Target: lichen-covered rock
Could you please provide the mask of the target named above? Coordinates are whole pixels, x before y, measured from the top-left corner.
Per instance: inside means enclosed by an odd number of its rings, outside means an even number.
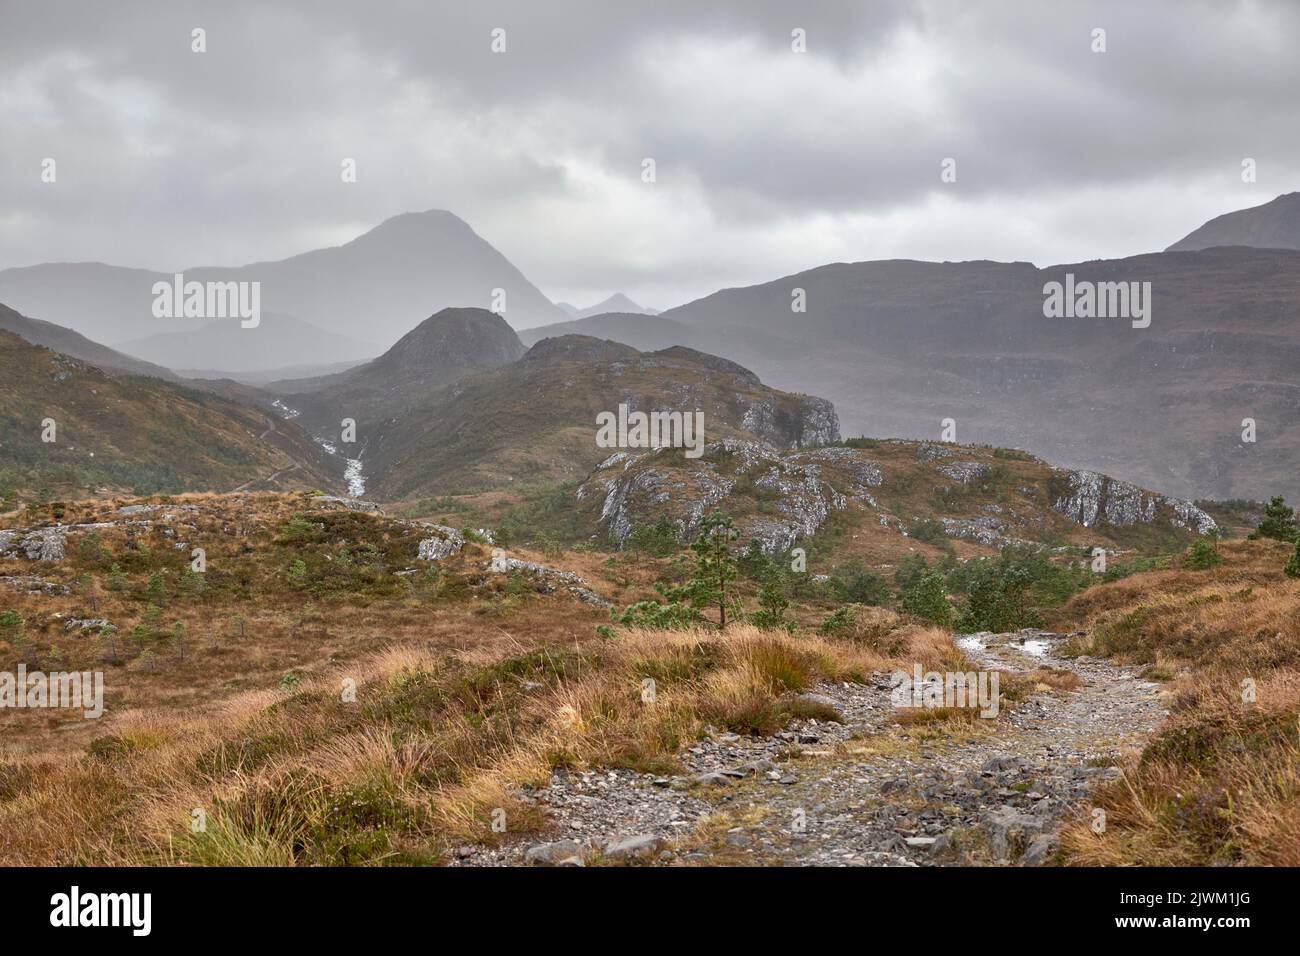
[[[87,619],[71,618],[64,622],[64,631],[98,629],[111,627],[110,622],[106,619]]]
[[[590,588],[587,581],[576,573],[543,565],[538,563],[511,557],[502,549],[494,549],[488,567],[489,572],[499,574],[521,572],[533,577],[539,585],[538,589],[544,593],[551,593],[559,588],[566,590],[580,600],[598,606],[607,606],[609,602]]]
[[[878,463],[855,449],[837,446],[821,448],[801,453],[794,460],[820,463],[833,467],[849,478],[850,483],[845,492],[852,498],[876,506],[876,500],[866,489],[880,487],[883,483],[883,474]]]
[[[417,557],[422,560],[438,561],[459,553],[464,548],[466,541],[461,532],[451,527],[439,525],[428,526],[435,534],[419,541]]]
[[[382,513],[380,506],[374,502],[353,498],[323,495],[312,499],[320,506],[335,508],[342,508],[353,511],[373,513]]]
[[[18,575],[11,575],[7,576],[0,576],[0,583],[17,590],[29,593],[41,593],[51,595],[61,595],[68,594],[70,589],[65,585],[47,580],[38,576]]]
[[[1054,509],[1086,527],[1094,527],[1100,519],[1119,527],[1154,521],[1156,496],[1148,495],[1132,484],[1114,479],[1096,472],[1083,470],[1057,473],[1063,475],[1068,485],[1068,491],[1053,501]]]
[[[809,396],[805,401],[803,418],[800,424],[801,434],[799,443],[801,447],[816,445],[828,445],[840,440],[838,416],[832,403],[824,399]]]
[[[1177,526],[1190,528],[1204,536],[1217,528],[1217,524],[1211,516],[1203,510],[1191,503],[1180,499],[1166,498],[1166,502],[1174,512],[1176,517],[1169,519]]]
[[[779,410],[776,399],[771,395],[752,401],[745,411],[740,425],[761,440],[775,447],[792,449],[833,443],[839,440],[839,422],[833,404],[826,400],[813,397],[802,397],[797,419],[791,422],[788,412]]]
[[[709,445],[703,458],[689,461],[663,452],[611,456],[576,492],[580,501],[598,493],[605,495],[600,518],[612,539],[622,546],[637,524],[650,524],[666,516],[676,527],[679,541],[692,539],[705,515],[733,493],[739,480],[745,479],[766,504],[763,513],[737,517],[738,547],[756,539],[767,553],[778,553],[816,532],[834,509],[846,507],[847,499],[824,478],[820,462],[852,463],[859,482],[880,483],[879,468],[872,463],[826,452],[852,452],[848,449],[824,449],[787,456],[768,444],[728,438]],[[853,491],[864,491],[863,485],[854,480]]]
[[[19,548],[29,560],[47,562],[57,562],[65,559],[66,547],[66,533],[64,528],[51,528],[47,529],[37,529],[28,533],[20,542]]]
[[[974,461],[953,461],[938,466],[937,471],[944,476],[965,485],[989,475],[990,469],[986,463]]]
[[[733,481],[719,475],[713,463],[704,459],[675,461],[673,449],[662,449],[640,455],[616,455],[607,460],[607,464],[578,489],[577,496],[580,501],[596,493],[605,494],[600,520],[613,540],[623,545],[638,520],[666,515],[677,525],[679,537],[689,536],[708,512],[732,491]],[[664,461],[664,467],[656,467],[658,461]]]
[[[917,446],[916,455],[916,461],[924,463],[953,457],[958,453],[956,449],[942,445],[929,442],[923,442]]]
[[[1164,515],[1171,525],[1194,529],[1200,534],[1208,533],[1218,526],[1207,513],[1188,502],[1148,492],[1128,482],[1087,470],[1071,471],[1056,470],[1055,477],[1065,482],[1065,491],[1054,496],[1052,508],[1086,527],[1094,527],[1101,521],[1117,526],[1155,523],[1161,507],[1169,509]]]
[[[755,488],[775,494],[775,507],[784,517],[779,519],[769,515],[742,519],[736,523],[743,539],[758,540],[764,551],[770,554],[779,553],[789,549],[799,540],[813,535],[827,519],[831,510],[846,507],[845,498],[822,479],[820,470],[816,464],[802,464],[791,459],[786,459],[768,469],[754,481]]]

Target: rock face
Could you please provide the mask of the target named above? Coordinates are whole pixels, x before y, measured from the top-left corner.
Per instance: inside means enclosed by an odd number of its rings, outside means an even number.
[[[380,506],[373,502],[356,498],[323,495],[315,499],[316,504],[321,507],[336,508],[341,508],[354,511],[372,513],[382,513]]]
[[[974,481],[987,476],[990,471],[989,466],[983,462],[965,461],[955,461],[941,465],[936,469],[939,473],[966,486]]]
[[[576,573],[550,567],[533,562],[508,556],[504,550],[498,548],[493,550],[488,569],[490,573],[501,574],[520,572],[528,575],[536,582],[538,590],[543,593],[551,593],[562,587],[583,602],[603,607],[610,603],[588,587],[587,581]]]
[[[65,531],[61,528],[54,529],[38,529],[30,532],[21,540],[19,547],[29,560],[38,560],[44,562],[60,562],[65,558]]]
[[[448,526],[435,525],[429,527],[436,533],[431,537],[421,540],[418,545],[418,558],[422,560],[438,561],[459,553],[465,545],[465,539],[461,532]]]
[[[703,458],[684,462],[665,449],[643,454],[619,453],[606,460],[578,490],[578,500],[604,495],[600,520],[615,543],[624,544],[635,525],[666,517],[675,524],[680,541],[693,538],[703,517],[741,485],[765,503],[764,512],[735,518],[741,544],[757,539],[766,553],[781,553],[816,532],[834,510],[845,508],[849,499],[826,479],[823,468],[834,465],[847,477],[846,490],[857,499],[883,480],[878,466],[848,448],[826,448],[785,455],[770,444],[728,439],[709,445]]]
[[[1148,492],[1128,482],[1122,481],[1091,471],[1059,471],[1054,472],[1054,480],[1063,486],[1060,492],[1053,495],[1052,508],[1085,527],[1095,527],[1100,521],[1119,526],[1155,523],[1161,510],[1165,509],[1167,518],[1173,526],[1189,528],[1200,534],[1206,534],[1218,527],[1212,517],[1189,502]]]
[[[809,397],[804,399],[797,418],[792,421],[785,415],[779,413],[775,400],[769,396],[749,404],[742,418],[742,427],[763,441],[777,447],[796,448],[827,444],[840,440],[838,417],[832,404],[824,399]]]

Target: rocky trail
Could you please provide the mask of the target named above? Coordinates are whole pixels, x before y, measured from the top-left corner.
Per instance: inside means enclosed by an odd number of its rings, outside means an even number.
[[[977,864],[1040,865],[1053,861],[1056,829],[1065,813],[1085,804],[1091,787],[1120,773],[1111,764],[1120,752],[1139,745],[1166,715],[1157,685],[1103,659],[1058,655],[1066,636],[1031,630],[1014,633],[961,635],[956,641],[976,668],[1020,673],[1045,668],[1073,671],[1082,681],[1073,691],[1041,686],[996,719],[900,723],[888,674],[879,674],[871,685],[821,684],[807,695],[838,710],[841,722],[796,721],[775,736],[760,739],[715,732],[681,755],[685,773],[665,778],[625,770],[554,774],[549,787],[521,791],[520,796],[541,806],[554,825],[545,842],[517,841],[490,848],[465,846],[455,851],[455,865],[575,865],[605,862],[634,862],[649,865],[817,865],[912,866]]]

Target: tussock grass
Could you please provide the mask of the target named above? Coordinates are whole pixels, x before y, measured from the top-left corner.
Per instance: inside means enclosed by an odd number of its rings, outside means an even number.
[[[142,709],[122,716],[83,755],[69,760],[13,758],[0,766],[0,863],[51,863],[227,865],[326,865],[439,863],[457,843],[516,838],[544,827],[539,811],[517,797],[518,786],[545,782],[552,768],[628,767],[647,772],[671,772],[681,748],[711,728],[770,734],[795,716],[830,716],[797,694],[820,680],[852,680],[900,664],[852,641],[768,632],[741,625],[720,633],[712,629],[619,631],[613,639],[533,648],[476,646],[465,651],[406,644],[381,648],[363,660],[308,676],[294,688],[238,693],[207,713],[185,716],[170,710]],[[944,632],[908,627],[902,639],[908,658],[939,662],[952,648]],[[344,673],[357,681],[356,702],[343,702],[339,690]],[[202,810],[204,827],[194,827],[195,810]]]
[[[1300,865],[1300,584],[1281,574],[1286,548],[1266,540],[1222,544],[1223,565],[1209,570],[1144,573],[1085,593],[1064,608],[1076,624],[1090,625],[1092,638],[1076,642],[1079,653],[1109,654],[1122,662],[1145,665],[1155,679],[1170,680],[1171,717],[1142,754],[1120,764],[1124,777],[1098,792],[1095,804],[1107,813],[1104,833],[1093,833],[1090,806],[1063,830],[1062,846],[1067,862],[1084,865]]]

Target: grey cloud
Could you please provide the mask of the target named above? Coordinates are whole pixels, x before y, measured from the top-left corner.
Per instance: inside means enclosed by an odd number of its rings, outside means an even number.
[[[273,258],[340,241],[400,211],[443,207],[463,216],[553,298],[598,298],[619,289],[666,306],[713,289],[813,265],[790,238],[825,233],[827,253],[841,257],[1002,255],[1044,262],[1161,248],[1240,195],[1241,206],[1293,189],[1300,178],[1300,130],[1291,100],[1300,79],[1300,8],[1284,3],[925,3],[669,2],[595,5],[577,0],[501,3],[56,3],[7,8],[0,40],[0,267],[53,260],[92,259],[165,269]],[[1123,204],[1180,190],[1199,199],[1192,209],[1162,203],[1139,227],[1094,202],[1078,221],[1081,191],[1095,189]],[[990,208],[1037,211],[1032,243],[992,235],[988,252],[963,237],[1000,231]],[[1244,192],[1235,172],[1244,155],[1260,160],[1260,194]],[[42,156],[58,158],[61,179],[53,189],[36,180]],[[340,189],[338,162],[356,156],[362,181]],[[638,192],[639,161],[655,156],[660,181]],[[809,50],[801,59],[788,49],[793,26],[807,29]],[[509,53],[489,53],[489,29],[507,29]],[[958,159],[958,184],[939,184],[939,161]],[[208,30],[208,54],[188,51],[192,26]],[[1107,29],[1109,52],[1090,53],[1089,31]],[[932,218],[935,203],[950,203],[943,222]]]

